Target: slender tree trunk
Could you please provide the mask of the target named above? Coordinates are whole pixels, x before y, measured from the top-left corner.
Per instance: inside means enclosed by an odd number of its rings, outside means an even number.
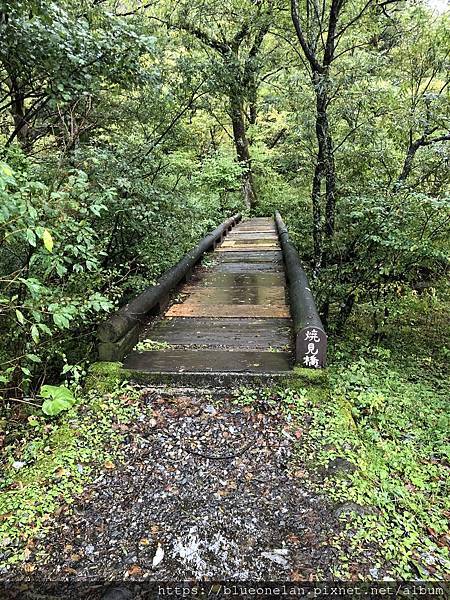
[[[249,85],[248,93],[249,107],[249,123],[252,125],[256,124],[258,114],[257,113],[257,86],[254,80],[254,74]]]
[[[341,305],[337,319],[336,326],[336,333],[340,334],[343,333],[344,327],[347,321],[351,314],[356,300],[356,296],[354,292],[350,292],[347,296]]]
[[[321,183],[323,175],[323,159],[322,150],[319,146],[312,185],[312,200],[313,222],[313,234],[314,256],[314,271],[317,273],[321,266],[322,258],[322,233],[321,210]]]
[[[327,156],[326,179],[326,204],[325,227],[325,234],[328,239],[332,239],[334,235],[335,223],[336,201],[336,180],[335,165],[332,139],[329,133],[327,135]],[[327,129],[329,132],[328,123],[328,119],[326,116]]]
[[[394,191],[397,191],[409,176],[412,170],[413,162],[416,154],[419,148],[428,146],[445,141],[450,141],[450,132],[442,135],[438,135],[434,137],[428,137],[439,128],[435,127],[430,129],[425,130],[420,138],[413,140],[412,132],[410,130],[410,140],[403,166],[402,171],[395,184]]]
[[[256,205],[257,199],[254,186],[252,171],[251,159],[249,149],[249,145],[246,132],[244,113],[242,101],[235,96],[230,99],[230,107],[234,142],[238,161],[243,168],[242,185],[242,190],[244,199],[246,206],[250,209]]]
[[[324,249],[323,245],[324,239],[331,240],[334,234],[336,202],[336,179],[332,137],[330,130],[327,110],[328,104],[328,75],[315,72],[313,76],[313,80],[316,97],[316,135],[318,147],[315,171],[312,186],[313,232],[315,264],[315,271],[319,270],[324,260]],[[321,220],[322,183],[325,178],[325,223],[323,228]],[[324,237],[321,230],[324,229]]]
[[[11,75],[8,80],[8,84],[11,98],[11,114],[13,118],[14,126],[16,132],[16,136],[22,148],[27,149],[29,142],[29,125],[25,117],[26,113],[25,110],[24,95],[19,82],[15,76]]]
[[[414,159],[417,151],[420,147],[423,141],[423,138],[413,141],[411,140],[407,150],[406,155],[403,166],[402,171],[396,182],[395,187],[397,189],[404,183],[409,176],[411,172]]]

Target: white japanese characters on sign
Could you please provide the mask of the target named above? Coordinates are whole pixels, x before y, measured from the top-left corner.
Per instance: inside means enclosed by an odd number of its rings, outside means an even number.
[[[306,355],[304,356],[303,361],[306,366],[318,368],[320,366],[319,361],[317,357],[319,350],[315,344],[320,342],[320,338],[316,329],[312,329],[305,332],[306,334],[304,340],[308,342]]]

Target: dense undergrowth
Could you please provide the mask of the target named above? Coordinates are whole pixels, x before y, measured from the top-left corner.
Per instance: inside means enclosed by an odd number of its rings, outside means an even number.
[[[0,397],[34,396],[42,384],[64,380],[76,385],[85,374],[88,364],[96,359],[96,326],[107,314],[156,281],[161,274],[172,266],[207,233],[240,208],[241,204],[233,184],[240,167],[229,157],[220,155],[204,161],[196,160],[194,156],[172,157],[171,162],[180,173],[168,173],[156,184],[130,179],[119,178],[97,157],[89,172],[74,168],[47,172],[17,150],[8,154],[8,162],[0,162],[0,238],[4,242],[0,255],[1,312],[0,327],[2,342],[0,349]],[[182,190],[168,193],[175,180]],[[184,169],[189,169],[189,191],[185,179]]]
[[[310,399],[307,391],[289,406],[304,421],[307,414],[309,424],[298,454],[308,460],[312,472],[320,472],[318,487],[332,500],[344,504],[342,519],[352,540],[354,555],[339,554],[343,566],[336,575],[341,578],[357,577],[353,563],[358,555],[363,555],[368,543],[379,547],[378,559],[370,573],[376,578],[387,575],[404,579],[439,579],[448,577],[450,572],[448,527],[450,515],[449,490],[449,472],[450,446],[448,442],[450,397],[448,299],[431,295],[419,296],[415,295],[396,302],[400,317],[385,330],[387,338],[375,346],[369,336],[367,313],[361,310],[349,324],[346,338],[334,341],[329,372],[330,392],[326,400],[318,404]]]
[[[280,405],[301,442],[297,445],[298,459],[309,466],[305,482],[336,504],[336,513],[342,521],[345,531],[332,540],[340,559],[335,575],[339,580],[359,579],[358,560],[376,555],[369,571],[371,579],[447,579],[450,573],[450,564],[448,527],[450,518],[449,479],[450,445],[447,438],[450,427],[449,311],[448,289],[440,294],[407,295],[395,302],[396,319],[384,328],[384,340],[374,344],[370,307],[363,307],[354,315],[344,337],[332,341],[328,374],[328,389],[317,390],[300,375],[298,381],[286,388],[260,390],[245,388],[240,391],[239,402],[251,405],[262,399]]]

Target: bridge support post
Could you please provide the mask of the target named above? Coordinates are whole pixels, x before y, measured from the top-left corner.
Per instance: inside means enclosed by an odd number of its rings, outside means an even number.
[[[98,348],[99,360],[102,362],[120,362],[123,358],[139,341],[139,324],[136,324],[123,336],[114,342],[112,341],[100,342]]]

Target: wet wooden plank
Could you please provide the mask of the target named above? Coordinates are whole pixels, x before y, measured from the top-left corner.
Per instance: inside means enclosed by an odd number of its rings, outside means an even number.
[[[233,252],[238,251],[242,252],[249,251],[256,251],[254,250],[262,251],[266,250],[267,251],[273,251],[278,249],[280,245],[271,244],[273,245],[257,245],[249,246],[243,245],[227,247],[222,246],[217,248],[215,252]]]
[[[264,229],[269,228],[276,229],[276,223],[273,221],[260,223],[262,222],[245,221],[241,221],[240,223],[232,228],[232,230],[240,229],[245,228]]]
[[[278,236],[274,231],[273,235],[271,232],[260,233],[248,232],[232,232],[226,236],[226,240],[257,240],[263,239],[278,240]]]
[[[285,276],[283,272],[255,273],[223,273],[205,272],[203,273],[198,273],[192,284],[196,283],[200,286],[211,287],[222,287],[275,286],[285,286]]]
[[[242,305],[236,304],[232,305],[224,304],[206,305],[184,302],[184,303],[172,305],[165,314],[165,318],[174,317],[212,317],[243,318],[241,317],[256,318],[264,317],[273,318],[290,318],[290,313],[287,306],[279,305],[264,306],[244,304]]]
[[[240,349],[276,349],[287,350],[292,345],[292,334],[290,324],[284,319],[244,319],[176,318],[159,321],[151,326],[144,328],[140,339],[149,339],[159,342],[166,342],[173,346],[191,346],[226,347]]]
[[[271,245],[279,247],[277,240],[272,240],[268,238],[260,238],[248,240],[246,239],[230,239],[226,238],[224,242],[218,247],[223,248],[241,246],[257,246],[255,247],[262,246]]]
[[[257,373],[273,373],[289,371],[291,367],[291,354],[286,352],[236,351],[186,350],[151,351],[139,353],[134,351],[124,359],[124,368],[138,371],[158,373],[177,373],[184,372],[188,373],[215,372],[230,372],[240,373],[244,372]]]
[[[185,300],[191,304],[195,303],[216,305],[217,304],[229,304],[282,305],[286,304],[286,291],[284,287],[231,287],[225,288],[221,287],[199,288],[194,287],[189,295]]]
[[[274,219],[271,217],[251,217],[253,218],[246,219],[240,222],[240,223],[244,224],[253,223],[263,223],[261,222],[272,224],[274,223]]]
[[[272,230],[273,229],[268,229],[263,231],[247,230],[242,230],[230,233],[225,237],[228,238],[236,236],[250,236],[257,235],[262,237],[266,236],[271,237],[275,235],[278,239],[278,235],[277,232]]]
[[[218,262],[240,262],[244,261],[248,263],[271,262],[279,264],[283,264],[283,256],[281,251],[251,251],[239,252],[239,251],[224,253],[215,256]]]
[[[275,227],[265,227],[257,229],[253,227],[252,228],[246,227],[248,228],[234,228],[228,232],[227,237],[234,235],[274,235],[278,236],[278,233]]]
[[[265,233],[267,232],[276,234],[277,232],[276,226],[264,225],[255,225],[251,226],[244,226],[233,228],[228,234],[228,235],[232,233],[238,232],[261,233]]]
[[[287,291],[287,287],[283,285],[267,285],[269,286],[262,285],[256,286],[252,285],[240,286],[242,285],[231,286],[228,288],[223,288],[223,286],[204,286],[187,284],[181,288],[181,294],[190,294],[201,293],[207,295],[214,295],[217,293],[226,293],[239,295],[240,294],[245,294],[248,288],[249,293],[255,294],[257,290],[261,290],[260,294],[264,297],[271,298],[277,297],[284,298]]]
[[[214,272],[220,273],[221,272],[243,273],[262,272],[284,272],[283,264],[271,262],[253,263],[232,262],[230,263],[220,263],[214,267]]]

